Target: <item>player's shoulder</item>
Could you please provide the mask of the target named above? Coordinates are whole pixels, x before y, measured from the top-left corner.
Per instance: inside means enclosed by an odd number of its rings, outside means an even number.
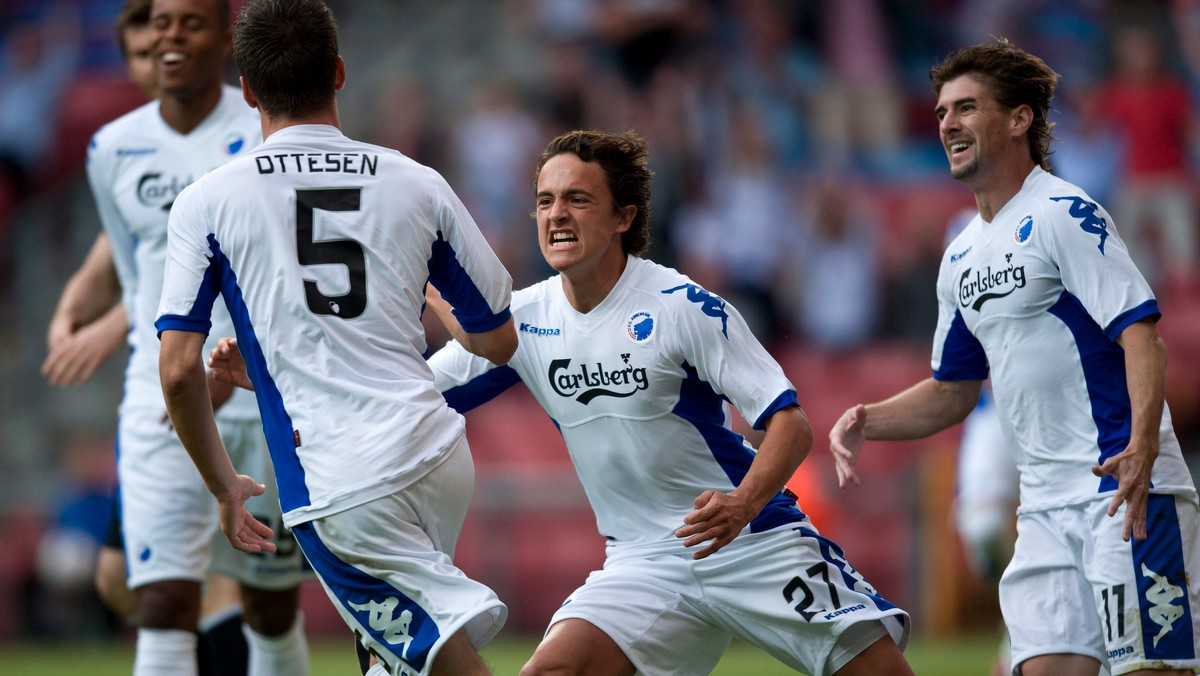
[[[106,155],[120,156],[134,154],[150,154],[157,151],[161,140],[155,132],[163,126],[160,119],[157,101],[150,101],[127,113],[101,126],[93,135],[88,148],[89,156]]]
[[[695,303],[700,299],[707,299],[711,302],[725,303],[719,297],[685,274],[671,267],[644,258],[630,257],[630,292],[657,299],[665,306],[677,305],[682,306]]]

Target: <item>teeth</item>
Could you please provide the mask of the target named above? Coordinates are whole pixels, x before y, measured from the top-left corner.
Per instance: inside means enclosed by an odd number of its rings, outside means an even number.
[[[969,144],[965,143],[955,143],[950,146],[951,151],[958,152],[966,149]]]
[[[162,60],[164,63],[171,64],[182,62],[185,57],[183,54],[176,52],[163,53]]]
[[[577,238],[573,234],[567,233],[556,233],[551,236],[551,243],[554,244],[577,241]]]

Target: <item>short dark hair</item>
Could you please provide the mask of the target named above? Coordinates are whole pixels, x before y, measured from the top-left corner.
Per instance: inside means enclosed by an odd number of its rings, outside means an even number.
[[[540,155],[534,178],[535,191],[540,173],[546,162],[556,155],[570,153],[579,157],[583,162],[596,162],[604,172],[614,203],[614,211],[630,205],[636,206],[636,213],[628,230],[621,234],[622,249],[625,253],[640,256],[648,249],[650,242],[649,220],[651,211],[651,182],[654,172],[648,168],[648,144],[632,131],[616,134],[592,130],[586,131],[577,130],[563,134],[552,140]]]
[[[116,39],[123,59],[128,60],[128,47],[125,34],[128,30],[145,27],[150,25],[152,0],[126,0],[118,16],[116,26]]]
[[[939,94],[943,84],[964,75],[973,76],[985,85],[1000,105],[1009,110],[1027,104],[1032,110],[1033,118],[1028,134],[1030,154],[1035,163],[1046,170],[1050,170],[1048,158],[1054,124],[1048,120],[1050,107],[1060,76],[1037,57],[1014,46],[1006,39],[1001,38],[994,43],[976,45],[960,49],[950,54],[939,64],[930,70],[929,76],[935,94]]]
[[[234,27],[233,48],[234,58],[240,72],[257,98],[261,110],[270,116],[294,118],[303,117],[328,107],[334,101],[337,64],[339,54],[336,18],[323,0],[248,0],[240,12]]]

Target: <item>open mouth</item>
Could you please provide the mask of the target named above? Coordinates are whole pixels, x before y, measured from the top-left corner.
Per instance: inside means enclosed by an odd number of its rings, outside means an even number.
[[[161,55],[160,60],[161,65],[169,67],[172,66],[176,66],[182,63],[186,60],[186,56],[183,53],[171,51],[172,52],[165,52]]]
[[[949,145],[950,154],[955,155],[959,154],[967,150],[972,144],[965,142],[956,142]]]
[[[566,232],[551,233],[550,240],[550,246],[553,247],[566,246],[578,242],[578,237],[572,233]]]

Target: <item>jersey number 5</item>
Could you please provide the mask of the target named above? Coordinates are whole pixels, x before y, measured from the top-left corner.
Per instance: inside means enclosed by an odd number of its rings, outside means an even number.
[[[364,249],[360,243],[352,239],[313,241],[314,211],[355,212],[360,210],[361,188],[343,188],[339,189],[297,189],[296,194],[297,260],[301,266],[339,264],[347,266],[350,288],[344,295],[328,296],[320,292],[316,281],[303,280],[307,305],[310,311],[318,315],[331,315],[344,319],[351,319],[363,314],[367,300],[365,261]]]

